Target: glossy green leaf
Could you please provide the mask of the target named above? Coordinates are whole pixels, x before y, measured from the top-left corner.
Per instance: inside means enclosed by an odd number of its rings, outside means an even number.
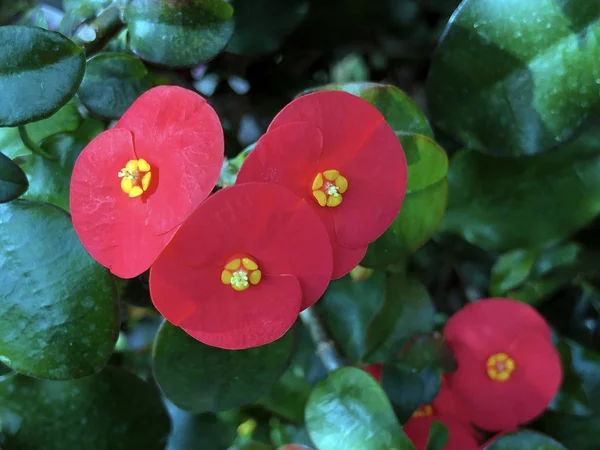
[[[443,450],[447,443],[448,442],[449,434],[447,427],[440,421],[436,420],[431,426],[429,433],[429,437],[427,445],[426,450]]]
[[[168,399],[182,409],[193,412],[220,411],[250,403],[266,393],[277,381],[284,371],[292,349],[292,331],[288,333],[278,340],[268,345],[244,350],[231,351],[205,345],[191,337],[181,329],[165,322],[158,331],[153,350],[153,370],[157,382]]]
[[[408,177],[407,192],[400,212],[397,218],[381,237],[371,244],[366,255],[361,264],[368,267],[383,267],[401,260],[421,247],[436,231],[443,217],[446,208],[448,196],[448,185],[446,179],[448,168],[448,159],[444,150],[434,141],[426,136],[415,134],[400,134],[399,137],[404,149],[408,165]]]
[[[542,431],[562,443],[565,447],[558,447],[560,450],[566,448],[570,450],[597,450],[600,446],[600,416],[596,415],[584,417],[565,414],[559,414],[551,412],[546,412],[536,424]],[[495,449],[490,447],[483,450],[506,450],[503,448]],[[550,450],[555,450],[551,446]]]
[[[21,26],[0,26],[0,127],[14,126],[42,119],[51,115],[67,102],[75,93],[83,77],[85,62],[83,50],[74,43],[58,33],[48,31],[40,28]]]
[[[316,385],[309,399],[306,410],[306,423],[311,439],[320,450],[382,450],[386,449],[405,450],[414,450],[414,447],[403,431],[395,416],[389,401],[377,381],[361,369],[346,366],[331,373]]]
[[[254,55],[274,52],[280,47],[284,40],[302,21],[307,15],[310,8],[307,0],[288,0],[284,2],[277,0],[232,0],[231,4],[234,8],[235,30],[226,50],[231,53],[245,55]],[[257,11],[262,12],[257,15]]]
[[[434,324],[435,309],[430,296],[425,286],[417,280],[407,278],[399,274],[395,274],[390,276],[386,284],[384,300],[382,305],[377,314],[369,325],[366,338],[367,348],[365,359],[372,362],[387,361],[397,358],[400,350],[409,338],[433,331]]]
[[[74,133],[60,133],[52,136],[43,141],[41,146],[47,153],[57,157],[57,160],[51,160],[32,153],[16,158],[21,168],[25,171],[31,187],[23,198],[31,200],[43,201],[59,207],[68,212],[69,208],[69,192],[71,175],[75,161],[85,145],[83,141],[79,140]]]
[[[432,63],[427,86],[429,104],[434,120],[438,126],[473,148],[492,154],[506,156],[531,155],[549,150],[561,142],[565,142],[600,113],[600,70],[596,62],[600,48],[600,3],[586,0],[465,0],[453,15]]]
[[[470,150],[459,151],[452,159],[448,176],[450,191],[448,208],[441,225],[440,230],[457,234],[469,242],[491,251],[508,251],[520,248],[536,249],[567,236],[589,223],[600,211],[600,154],[597,149],[600,144],[600,129],[594,129],[573,142],[554,152],[518,160],[498,159]]]
[[[425,114],[417,104],[406,94],[401,90],[394,86],[386,84],[372,83],[363,83],[332,84],[312,89],[305,92],[310,92],[320,90],[339,90],[347,92],[363,98],[374,106],[379,110],[393,130],[399,133],[409,133],[420,134],[428,137],[433,138],[433,132]]]
[[[120,53],[100,53],[88,60],[85,75],[78,91],[78,96],[82,102],[93,114],[102,118],[118,119],[133,102],[139,96],[145,91],[152,87],[152,81],[145,66],[141,60],[131,55]]]
[[[27,178],[24,172],[9,158],[0,152],[0,203],[5,203],[17,198],[27,190],[28,186]]]
[[[491,296],[501,296],[509,290],[521,285],[529,276],[537,258],[536,252],[519,249],[502,255],[496,262],[492,269],[490,290]]]
[[[51,205],[23,200],[17,200],[0,206],[0,314],[0,360],[15,370],[30,376],[53,379],[79,378],[96,372],[102,368],[112,353],[118,334],[119,319],[112,281],[108,271],[93,261],[82,246],[73,229],[70,218],[65,212]]]
[[[5,437],[3,450],[43,449],[48,450],[98,449],[125,450],[139,449],[150,450],[163,450],[169,431],[169,418],[162,404],[158,390],[153,386],[141,380],[134,375],[117,368],[107,367],[102,372],[79,380],[65,381],[38,380],[20,375],[10,375],[0,379],[0,426]]]
[[[494,440],[489,444],[483,447],[483,450],[512,450],[516,449],[523,450],[566,450],[566,447],[560,443],[549,437],[537,432],[526,430],[506,434]]]
[[[217,416],[210,413],[198,414],[194,414],[184,411],[167,402],[167,409],[171,418],[172,425],[172,429],[166,450],[184,450],[188,449],[211,450],[217,450],[226,449],[230,443],[234,441],[236,433],[235,427],[230,426],[219,420]]]
[[[125,16],[129,32],[131,49],[144,60],[170,67],[188,67],[212,59],[226,46],[234,31],[233,8],[223,0],[193,0],[182,2],[147,0],[132,0],[126,5]]]

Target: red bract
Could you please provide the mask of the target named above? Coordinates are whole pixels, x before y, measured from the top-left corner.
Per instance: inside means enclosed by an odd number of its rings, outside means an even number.
[[[459,370],[447,376],[449,387],[460,402],[472,423],[481,428],[490,431],[507,431],[515,429],[521,424],[530,421],[543,412],[558,390],[562,379],[562,370],[559,355],[552,344],[549,327],[534,309],[527,305],[510,299],[487,299],[470,304],[450,318],[444,330],[445,337],[457,360]]]
[[[362,367],[362,369],[371,375],[376,381],[381,382],[382,370],[382,363],[373,363],[375,364],[370,364]]]
[[[163,86],[149,90],[133,103],[113,129],[104,132],[97,137],[82,151],[75,164],[71,181],[70,208],[75,229],[86,250],[101,264],[109,268],[112,273],[123,278],[132,278],[147,270],[170,240],[178,227],[194,209],[210,194],[218,179],[224,156],[223,131],[215,111],[197,93],[178,87]]]
[[[403,427],[406,434],[412,442],[417,450],[426,450],[428,439],[431,426],[436,420],[441,422],[447,427],[449,434],[448,442],[443,448],[446,450],[479,450],[478,442],[471,429],[462,422],[452,417],[446,417],[429,416],[425,417],[412,417]]]
[[[237,179],[237,184],[252,181],[264,181],[284,186],[305,199],[319,216],[329,232],[334,258],[333,278],[338,278],[350,272],[362,259],[369,244],[380,236],[391,224],[398,214],[406,191],[407,167],[403,150],[396,135],[376,108],[357,96],[337,91],[322,91],[303,96],[290,103],[275,117],[267,132],[259,141],[242,166]]]
[[[332,265],[331,248],[326,230],[307,203],[282,187],[266,183],[249,183],[224,189],[210,197],[193,212],[152,267],[150,275],[150,291],[154,305],[169,322],[182,328],[193,337],[209,345],[229,349],[241,349],[263,345],[278,339],[292,326],[300,311],[312,305],[324,292],[331,277]]]

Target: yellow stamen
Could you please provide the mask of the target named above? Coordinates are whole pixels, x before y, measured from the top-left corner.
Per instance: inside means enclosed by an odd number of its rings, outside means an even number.
[[[118,174],[119,178],[121,178],[121,189],[131,198],[140,196],[149,188],[151,181],[151,166],[146,160],[142,159],[128,161],[125,166]]]
[[[418,408],[413,412],[412,416],[415,417],[428,417],[433,415],[434,414],[434,410],[433,405],[429,404]]]
[[[230,285],[235,291],[243,291],[247,289],[252,285],[258,285],[263,274],[258,269],[258,264],[251,258],[247,256],[238,256],[231,259],[225,264],[224,269],[221,274],[221,280],[223,284]]]
[[[487,373],[490,379],[497,381],[504,382],[510,379],[516,367],[515,361],[506,353],[497,353],[490,356],[487,361],[486,364]]]
[[[339,170],[330,169],[316,175],[311,186],[311,189],[314,197],[320,206],[325,207],[337,207],[342,203],[343,199],[342,195],[348,190],[348,180],[340,174]]]

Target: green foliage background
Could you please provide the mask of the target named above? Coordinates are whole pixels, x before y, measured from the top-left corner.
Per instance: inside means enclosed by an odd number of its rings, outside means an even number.
[[[118,449],[270,450],[293,442],[322,450],[412,449],[401,427],[415,408],[436,396],[442,371],[452,371],[453,361],[438,333],[447,318],[468,302],[491,296],[506,296],[534,305],[552,325],[565,374],[563,386],[546,413],[521,432],[502,438],[487,449],[600,449],[600,123],[600,3],[587,0],[406,0],[63,0],[1,2],[0,8],[0,448],[5,450]],[[159,84],[175,84],[197,90],[217,111],[225,128],[227,158],[219,185],[231,185],[244,157],[278,111],[299,93],[320,89],[340,89],[367,99],[383,113],[403,144],[409,166],[408,192],[400,214],[387,232],[370,247],[359,271],[333,282],[314,310],[348,366],[329,373],[306,329],[299,323],[281,340],[264,347],[234,353],[207,347],[162,320],[149,301],[147,274],[129,281],[115,279],[86,254],[74,233],[68,212],[68,186],[75,158],[88,142],[112,123],[144,91]],[[379,386],[371,377],[353,366],[383,361],[396,382]],[[441,448],[444,432],[433,433],[428,449]]]

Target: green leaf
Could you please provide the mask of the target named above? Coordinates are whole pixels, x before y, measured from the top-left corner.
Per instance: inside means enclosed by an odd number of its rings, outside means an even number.
[[[368,374],[359,368],[345,367],[331,373],[316,385],[309,399],[306,410],[306,423],[311,439],[320,450],[386,450],[392,448],[396,450],[414,450],[414,447],[403,431],[395,416],[388,399],[378,383]]]
[[[430,296],[425,286],[418,281],[395,273],[387,279],[383,304],[368,327],[366,339],[367,351],[364,359],[374,362],[387,361],[397,358],[401,347],[408,339],[420,334],[432,332],[434,325],[435,310]]]
[[[519,249],[507,253],[503,255],[497,260],[492,269],[490,290],[491,296],[501,296],[509,290],[521,285],[529,276],[537,258],[537,253],[525,250]]]
[[[244,350],[231,351],[205,345],[191,337],[181,329],[164,321],[157,334],[153,350],[153,367],[156,380],[167,398],[180,408],[191,412],[220,411],[247,404],[257,399],[271,388],[283,374],[292,349],[292,331],[288,333],[278,340],[268,345]]]
[[[559,441],[565,446],[558,449],[585,450],[597,450],[600,446],[600,416],[596,415],[587,417],[575,416],[550,412],[546,412],[536,424],[541,430]],[[504,449],[489,447],[483,450],[504,450]],[[555,450],[551,446],[550,449]]]
[[[112,353],[118,335],[119,317],[112,279],[108,271],[94,262],[82,246],[73,228],[68,214],[51,205],[23,200],[18,200],[0,206],[0,313],[0,360],[13,369],[30,376],[53,379],[79,378],[96,372],[102,368]]]
[[[391,85],[365,82],[365,83],[332,84],[308,90],[305,93],[321,90],[339,90],[347,92],[363,98],[377,108],[385,118],[394,131],[405,134],[409,133],[418,134],[433,138],[433,132],[425,114],[417,104],[407,95],[402,91],[396,87]]]
[[[129,32],[131,49],[144,60],[170,67],[188,67],[214,58],[227,44],[233,33],[234,25],[232,18],[234,9],[223,0],[192,0],[181,2],[146,0],[132,0],[126,5],[125,16]]]
[[[218,450],[225,449],[236,437],[235,427],[229,427],[223,422],[218,419],[216,415],[210,413],[198,414],[194,414],[184,411],[167,402],[167,409],[170,415],[172,423],[172,430],[166,450],[182,450],[189,449]]]
[[[42,119],[51,115],[67,102],[75,93],[83,77],[85,66],[85,60],[82,48],[60,34],[38,28],[23,26],[0,26],[0,127],[10,127]]]
[[[284,40],[302,21],[307,15],[310,8],[307,0],[288,0],[284,2],[277,0],[232,0],[231,3],[234,9],[235,30],[226,50],[231,53],[245,55],[255,55],[273,52],[280,48]],[[257,11],[262,12],[257,15]]]
[[[169,419],[156,388],[133,375],[120,369],[107,367],[100,373],[79,380],[65,381],[38,380],[20,375],[10,375],[0,379],[0,427],[5,436],[3,450],[43,449],[48,450],[94,449],[129,450],[135,449],[154,450],[163,450],[169,431]]]
[[[427,445],[426,450],[443,450],[447,443],[448,442],[449,434],[447,427],[440,421],[437,420],[432,423],[429,433],[429,437]]]
[[[103,118],[118,119],[133,102],[139,96],[145,91],[152,87],[152,81],[145,66],[141,60],[131,55],[120,53],[100,53],[88,60],[85,75],[78,92],[78,96],[83,104],[95,115]]]
[[[537,432],[526,430],[505,434],[494,440],[488,445],[484,446],[482,450],[512,450],[516,449],[523,450],[566,450],[566,447],[560,443],[549,437]],[[579,446],[577,450],[582,450]]]
[[[440,230],[457,234],[469,242],[490,251],[508,251],[520,248],[536,249],[566,237],[589,223],[600,211],[600,154],[597,149],[600,144],[600,127],[587,133],[575,141],[553,152],[517,160],[493,158],[471,150],[459,151],[452,159],[448,176],[450,187],[449,203]]]
[[[371,244],[366,255],[361,264],[367,267],[383,267],[398,262],[421,247],[436,231],[441,221],[445,211],[448,197],[448,185],[446,179],[448,168],[448,160],[445,151],[434,141],[426,136],[415,134],[401,134],[399,137],[406,155],[408,166],[408,179],[407,192],[400,212],[397,218],[381,237]]]
[[[360,362],[367,350],[366,336],[369,325],[383,305],[386,277],[383,272],[375,272],[367,280],[354,281],[348,276],[332,281],[321,300],[316,305],[318,310],[328,329],[343,352],[351,363]]]
[[[438,126],[469,146],[490,154],[506,156],[530,155],[550,150],[558,143],[567,141],[600,113],[600,73],[597,69],[596,62],[600,48],[600,3],[586,0],[507,0],[500,2],[493,0],[464,0],[451,19],[432,63],[427,86],[429,104],[434,120]]]
[[[0,203],[5,203],[17,198],[27,190],[28,186],[28,182],[24,172],[9,158],[0,153]]]
[[[59,207],[68,212],[69,208],[69,196],[70,180],[74,164],[85,143],[72,133],[60,133],[51,136],[42,141],[41,148],[51,155],[56,156],[57,160],[51,160],[32,153],[28,155],[19,157],[16,160],[27,175],[30,184],[30,188],[23,197],[27,199],[46,202]]]

